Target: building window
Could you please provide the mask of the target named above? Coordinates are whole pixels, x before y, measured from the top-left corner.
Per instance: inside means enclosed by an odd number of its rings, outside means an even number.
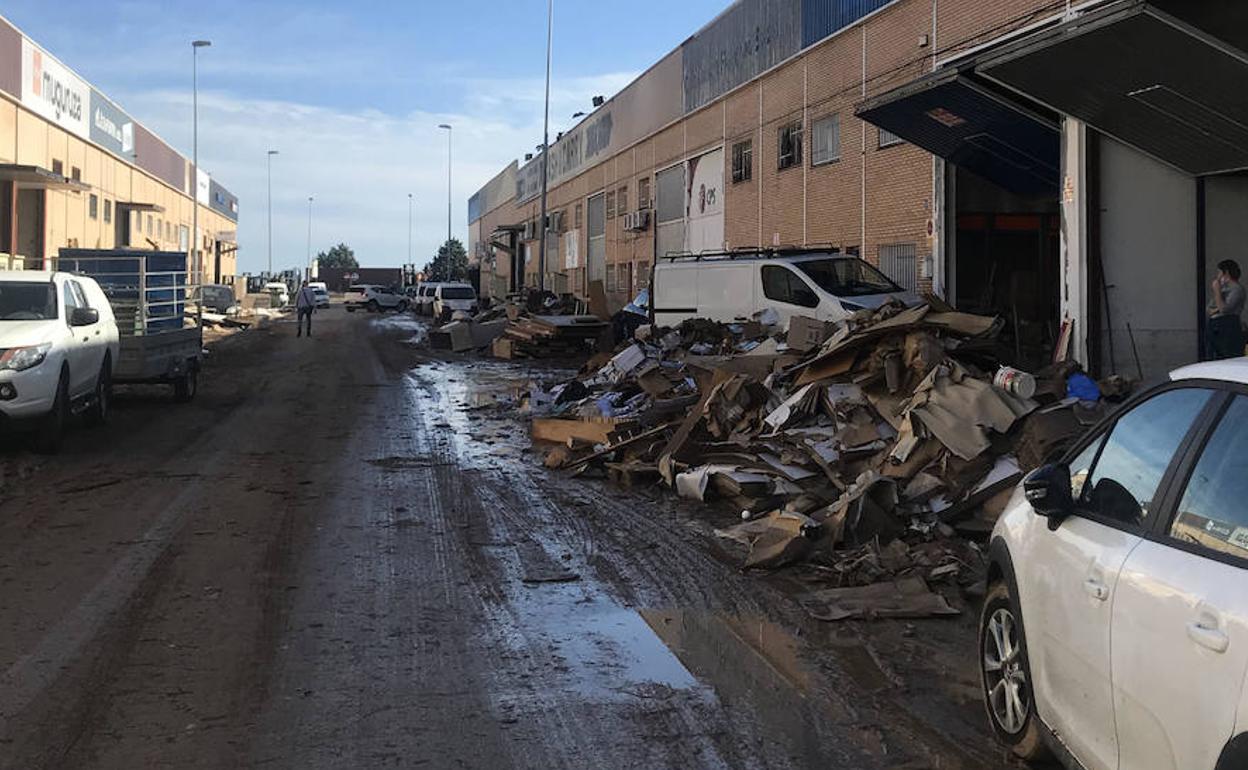
[[[104,199],[104,223],[112,223],[112,200]]]
[[[905,141],[901,137],[891,132],[881,128],[879,131],[879,147],[883,148],[901,144]]]
[[[651,204],[650,197],[650,177],[638,178],[638,199],[637,203],[639,210],[645,210],[649,209]]]
[[[579,230],[582,226],[583,214],[583,204],[577,203],[575,207],[574,220],[574,227]]]
[[[98,219],[98,208],[99,200],[96,194],[93,193],[89,195],[88,204],[88,215],[93,220]]]
[[[617,192],[617,207],[621,215],[625,214],[629,212],[628,201],[628,187],[626,185],[620,187]]]
[[[608,292],[613,292],[617,291],[617,276],[616,272],[617,266],[610,264],[606,266],[605,283],[605,290]]]
[[[165,232],[165,239],[171,241],[173,238],[173,226],[171,221],[166,221]]]
[[[605,195],[605,215],[607,219],[612,219],[615,215],[615,195],[614,191],[607,191]]]
[[[752,176],[752,140],[746,140],[734,144],[732,148],[732,183],[738,183],[750,180]]]
[[[832,114],[813,121],[811,130],[812,138],[811,165],[816,166],[840,160],[840,130],[839,115]]]
[[[778,132],[778,169],[782,170],[800,165],[802,161],[802,122],[798,120],[781,127]]]
[[[71,167],[71,179],[75,181],[81,181],[81,169],[77,167]]]
[[[52,172],[58,175],[62,175],[64,169],[62,161],[53,158],[52,163]]]
[[[150,237],[153,233],[154,218],[150,213],[147,217],[146,230],[146,234]]]

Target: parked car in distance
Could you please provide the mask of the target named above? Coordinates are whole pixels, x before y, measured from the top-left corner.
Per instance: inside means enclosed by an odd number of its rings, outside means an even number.
[[[285,283],[277,281],[265,283],[264,292],[270,295],[271,301],[271,307],[280,308],[289,306],[290,302],[290,296],[288,287]]]
[[[90,422],[103,422],[108,415],[113,367],[119,356],[119,335],[111,305],[96,281],[88,277],[58,272],[26,271],[0,271],[0,412],[6,424],[36,429],[36,448],[49,453],[60,447],[65,425],[71,414],[85,414]]]
[[[469,283],[441,283],[436,287],[432,308],[432,313],[434,317],[442,321],[449,321],[454,312],[459,311],[470,313],[476,313],[478,306],[478,302],[475,290]]]
[[[441,285],[439,282],[423,282],[417,286],[417,294],[414,300],[414,308],[417,314],[424,315],[432,315],[432,309],[437,288]]]
[[[221,284],[205,284],[202,288],[202,293],[204,309],[209,311],[223,314],[239,304],[236,300],[233,287]]]
[[[985,702],[994,733],[1020,757],[1037,760],[1050,749],[1069,766],[1095,770],[1225,770],[1248,767],[1248,477],[1248,358],[1189,366],[1172,373],[1168,382],[1145,391],[1090,431],[1055,464],[1035,470],[1017,487],[990,540],[988,590],[980,621],[979,648]]]
[[[395,310],[405,313],[409,306],[409,300],[401,293],[391,288],[373,285],[357,285],[349,288],[344,297],[344,303],[348,312],[353,312],[357,309],[365,309],[371,312],[380,312],[384,310]]]
[[[655,323],[660,326],[675,326],[690,318],[705,318],[728,323],[749,320],[757,313],[769,308],[775,310],[783,327],[794,315],[807,316],[826,321],[839,321],[862,309],[875,309],[892,298],[913,305],[919,298],[898,285],[874,267],[856,256],[827,251],[762,251],[728,255],[664,257],[654,265],[652,293]]]

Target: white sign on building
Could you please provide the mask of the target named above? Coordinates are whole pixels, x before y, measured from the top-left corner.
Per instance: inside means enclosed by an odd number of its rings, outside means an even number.
[[[210,192],[211,182],[210,175],[201,169],[196,169],[197,184],[196,187],[196,198],[199,203],[205,206],[210,205]]]
[[[581,267],[579,256],[579,251],[580,233],[579,229],[571,229],[565,234],[564,239],[565,252],[564,269],[576,269]]]
[[[688,173],[686,177],[689,181],[686,200],[687,227],[686,234],[686,250],[693,253],[722,250],[724,246],[724,198],[723,189],[724,151],[720,149],[690,160]]]
[[[86,83],[80,79],[47,53],[24,37],[22,43],[22,76],[21,99],[24,106],[59,126],[84,139],[90,139],[90,90]]]

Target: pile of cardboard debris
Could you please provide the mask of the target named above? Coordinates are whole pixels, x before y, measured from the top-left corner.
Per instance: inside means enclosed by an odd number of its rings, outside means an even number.
[[[834,585],[802,597],[812,616],[830,619],[862,615],[929,615],[953,611],[941,596],[925,587],[929,579],[967,585],[978,579],[982,560],[973,541],[985,538],[1023,472],[1043,463],[1104,412],[1098,386],[1071,364],[1055,365],[1034,375],[998,365],[998,319],[960,313],[931,297],[927,303],[908,308],[891,303],[834,325],[796,316],[783,330],[770,310],[748,323],[726,325],[695,319],[669,331],[643,327],[613,354],[596,355],[575,379],[547,388],[532,386],[528,403],[534,440],[556,443],[546,454],[547,467],[602,472],[623,483],[662,482],[683,498],[730,503],[745,521],[716,533],[743,546],[746,569],[798,565]]]
[[[463,352],[488,348],[494,357],[505,359],[528,358],[564,358],[586,353],[591,343],[597,343],[610,328],[608,323],[595,316],[564,312],[562,307],[540,307],[545,313],[527,311],[518,304],[501,304],[472,316],[458,312],[451,320],[430,332],[430,345],[435,349]]]

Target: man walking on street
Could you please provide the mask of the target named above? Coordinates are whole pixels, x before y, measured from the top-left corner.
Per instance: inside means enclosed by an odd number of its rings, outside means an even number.
[[[306,317],[307,335],[311,337],[311,326],[312,316],[316,309],[316,294],[305,279],[297,295],[296,301],[297,319],[297,337],[302,336]]]
[[[1224,359],[1243,356],[1245,345],[1241,316],[1245,306],[1246,294],[1244,286],[1239,283],[1241,269],[1235,261],[1227,259],[1217,263],[1218,274],[1212,284],[1212,297],[1209,308],[1208,343],[1210,356],[1215,359]]]

